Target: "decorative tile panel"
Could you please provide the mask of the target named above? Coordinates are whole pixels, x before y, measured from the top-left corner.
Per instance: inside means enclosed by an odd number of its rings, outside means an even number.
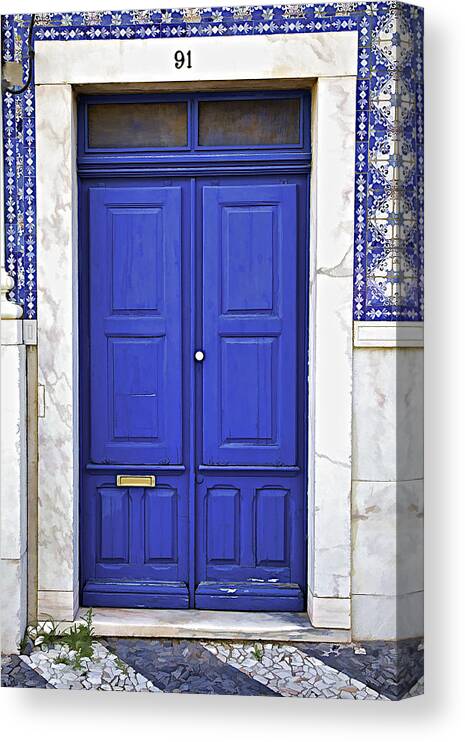
[[[422,321],[423,275],[423,9],[396,2],[339,2],[315,5],[291,4],[269,7],[252,6],[220,8],[42,13],[35,16],[33,39],[42,41],[91,39],[96,40],[202,36],[213,37],[235,35],[280,34],[358,31],[359,44],[357,98],[356,157],[354,167],[356,201],[355,212],[354,320],[382,321]],[[34,88],[32,84],[22,95],[4,93],[3,112],[6,266],[15,283],[11,298],[24,306],[24,318],[36,319],[36,201]],[[27,34],[30,17],[27,13],[2,16],[2,61],[22,61],[25,81],[28,74]]]

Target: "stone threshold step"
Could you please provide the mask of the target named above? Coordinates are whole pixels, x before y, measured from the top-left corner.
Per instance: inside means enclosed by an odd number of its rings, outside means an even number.
[[[130,608],[94,608],[93,613],[93,623],[96,636],[171,638],[214,639],[308,642],[324,642],[347,643],[351,641],[351,630],[316,628],[312,626],[307,613],[275,612],[250,612],[199,610],[138,609]],[[88,609],[81,608],[76,619],[82,618]]]

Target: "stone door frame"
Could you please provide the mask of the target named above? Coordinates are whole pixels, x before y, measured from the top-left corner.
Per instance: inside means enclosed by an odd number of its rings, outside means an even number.
[[[39,399],[38,468],[38,615],[73,621],[79,609],[79,462],[78,311],[76,128],[76,92],[199,89],[284,88],[312,88],[312,164],[310,209],[310,336],[308,532],[308,616],[312,626],[333,629],[350,629],[352,393],[354,222],[355,105],[357,65],[357,31],[332,33],[166,39],[122,40],[36,41],[35,49],[38,246],[37,250]],[[175,50],[192,51],[193,68],[174,69],[173,58]]]

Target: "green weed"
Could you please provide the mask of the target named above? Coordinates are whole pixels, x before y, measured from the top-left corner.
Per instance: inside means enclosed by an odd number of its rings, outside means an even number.
[[[255,659],[260,662],[263,658],[264,652],[262,648],[259,644],[255,644],[252,649],[252,653]]]
[[[33,640],[36,645],[38,644],[42,647],[50,647],[56,645],[66,646],[71,651],[75,653],[74,657],[60,656],[54,662],[72,666],[76,669],[80,669],[83,658],[91,659],[93,655],[93,649],[92,644],[94,640],[94,632],[92,624],[92,620],[93,616],[91,607],[84,616],[84,623],[76,623],[69,627],[61,629],[59,623],[50,618],[46,622],[30,628],[26,637],[27,642],[27,635]]]

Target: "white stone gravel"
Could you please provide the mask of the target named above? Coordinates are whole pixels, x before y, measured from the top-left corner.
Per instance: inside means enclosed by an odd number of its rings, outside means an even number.
[[[351,678],[346,674],[326,665],[318,659],[307,655],[294,646],[265,643],[245,644],[234,642],[224,644],[209,642],[200,642],[204,647],[222,661],[229,664],[283,696],[290,696],[360,700],[388,700],[387,698],[359,681]],[[255,654],[262,655],[260,659]]]
[[[108,691],[147,692],[162,692],[152,682],[119,659],[96,640],[92,645],[93,649],[93,658],[85,658],[81,661],[80,668],[76,669],[71,665],[59,661],[63,659],[73,663],[77,654],[64,645],[56,645],[49,647],[36,647],[29,656],[21,654],[21,659],[50,683],[55,689],[76,689]]]

